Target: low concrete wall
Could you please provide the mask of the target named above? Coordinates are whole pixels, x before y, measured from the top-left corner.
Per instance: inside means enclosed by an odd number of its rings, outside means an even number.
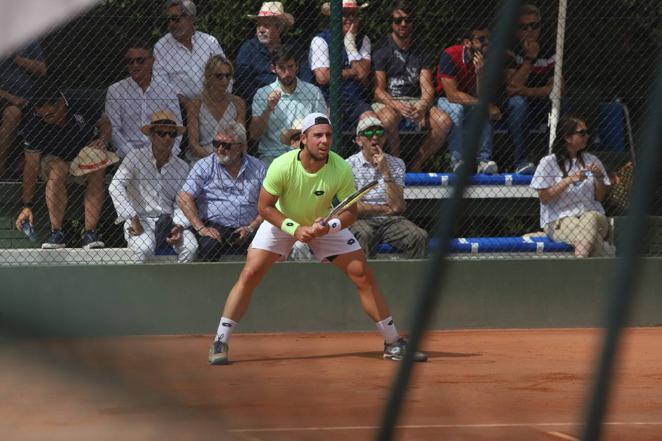
[[[0,267],[0,327],[23,333],[37,332],[52,335],[207,334],[214,333],[226,295],[242,268],[242,263],[181,264],[63,266],[59,267]],[[601,325],[605,310],[606,289],[614,261],[598,259],[576,260],[527,259],[496,261],[452,261],[448,279],[442,289],[443,299],[434,316],[433,328],[475,328],[592,327]],[[240,328],[241,332],[336,331],[371,330],[375,327],[363,313],[353,286],[332,266],[313,263],[285,263],[275,265],[254,294],[253,303]],[[375,261],[372,266],[401,328],[407,329],[426,261]],[[644,327],[662,324],[662,298],[659,294],[662,280],[662,259],[650,258],[643,261],[641,284],[631,323]]]

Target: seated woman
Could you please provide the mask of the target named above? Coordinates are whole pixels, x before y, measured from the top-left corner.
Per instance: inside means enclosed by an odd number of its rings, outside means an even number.
[[[576,257],[594,257],[607,255],[604,244],[608,234],[608,221],[601,203],[606,197],[610,183],[602,163],[597,157],[584,151],[590,135],[584,121],[575,117],[565,117],[560,120],[551,154],[542,158],[535,172],[530,186],[538,191],[541,203],[540,210],[541,216],[540,223],[545,232],[552,240],[573,244]]]
[[[187,105],[187,126],[189,141],[189,147],[186,153],[187,159],[192,163],[214,152],[212,142],[219,126],[231,121],[235,121],[245,126],[246,120],[246,105],[242,99],[228,92],[229,85],[234,73],[234,69],[232,63],[221,55],[212,55],[204,67],[203,91],[200,96],[192,99]]]

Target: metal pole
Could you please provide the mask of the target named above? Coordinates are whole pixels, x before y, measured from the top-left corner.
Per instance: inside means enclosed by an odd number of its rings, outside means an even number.
[[[330,22],[331,36],[330,59],[330,86],[329,103],[331,115],[330,115],[333,128],[333,144],[332,148],[335,152],[340,150],[340,144],[342,140],[340,98],[341,98],[342,52],[343,48],[342,25],[342,0],[331,0],[331,13]]]
[[[631,211],[626,219],[622,256],[614,261],[613,280],[608,286],[613,287],[610,293],[607,315],[607,327],[593,387],[586,411],[586,424],[582,441],[599,441],[601,434],[602,425],[608,402],[612,375],[622,329],[627,321],[631,304],[639,282],[637,275],[640,274],[640,255],[648,227],[647,216],[648,209],[653,199],[657,168],[660,158],[660,150],[659,146],[662,139],[662,70],[659,66],[662,59],[662,52],[658,57],[658,74],[653,89],[646,127],[643,132],[638,164],[636,172]]]
[[[497,19],[497,23],[491,43],[486,67],[480,80],[479,103],[472,111],[467,125],[468,131],[463,140],[463,156],[466,165],[460,168],[457,181],[447,205],[440,206],[439,225],[437,232],[438,246],[426,269],[426,273],[422,283],[418,290],[419,294],[413,313],[412,326],[410,333],[409,347],[402,361],[382,417],[381,426],[377,434],[377,441],[391,441],[394,432],[409,382],[413,365],[413,355],[420,345],[424,332],[428,325],[436,304],[441,297],[440,282],[445,280],[450,241],[455,234],[456,224],[459,217],[463,193],[469,182],[470,172],[467,162],[471,162],[478,152],[481,135],[488,120],[488,104],[493,100],[504,66],[505,54],[513,35],[521,1],[517,0],[505,0]]]
[[[562,89],[562,77],[566,21],[567,5],[567,0],[559,0],[559,7],[557,23],[557,32],[555,56],[555,65],[552,91],[550,95],[550,99],[552,103],[549,119],[549,153],[552,154],[552,147],[556,134],[556,130],[560,114],[560,110]]]

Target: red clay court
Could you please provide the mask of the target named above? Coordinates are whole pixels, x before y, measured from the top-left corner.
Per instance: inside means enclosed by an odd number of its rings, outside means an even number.
[[[231,345],[232,365],[211,367],[205,362],[210,336],[171,336],[104,338],[0,345],[0,432],[4,441],[43,440],[190,440],[223,439],[250,441],[373,440],[398,363],[381,360],[381,338],[375,333],[346,334],[237,334]],[[430,357],[429,363],[417,364],[396,436],[397,440],[572,440],[576,437],[601,331],[593,329],[490,330],[430,332],[424,346]],[[662,328],[637,328],[627,330],[611,406],[603,439],[614,441],[662,440],[662,353],[659,349]]]

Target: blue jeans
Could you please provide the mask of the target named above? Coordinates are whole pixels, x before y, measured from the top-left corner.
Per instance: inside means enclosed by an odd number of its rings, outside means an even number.
[[[467,119],[472,106],[464,105],[450,102],[447,98],[441,97],[438,101],[438,107],[449,115],[452,121],[453,125],[448,137],[448,148],[451,155],[451,164],[454,165],[462,158],[462,141],[464,121]],[[477,160],[479,162],[490,161],[493,149],[493,128],[491,122],[488,121],[485,125],[481,137]],[[464,158],[465,162],[468,159]]]

